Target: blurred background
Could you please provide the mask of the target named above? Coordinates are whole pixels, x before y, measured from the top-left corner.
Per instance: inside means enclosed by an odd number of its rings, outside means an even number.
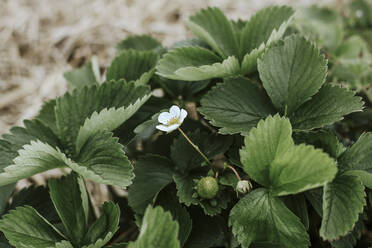
[[[52,0],[0,0],[0,135],[6,132],[14,125],[22,125],[23,119],[30,118],[37,114],[44,101],[62,94],[66,91],[66,84],[63,73],[88,61],[95,55],[101,67],[106,67],[115,55],[115,45],[130,34],[150,34],[162,41],[165,46],[169,45],[176,41],[190,36],[185,27],[184,21],[191,14],[201,8],[208,6],[219,6],[231,19],[247,18],[260,9],[271,4],[287,4],[299,8],[308,6],[313,4],[343,6],[345,1],[325,0],[320,1],[310,0],[192,0],[185,1],[153,0],[68,0],[61,1]]]

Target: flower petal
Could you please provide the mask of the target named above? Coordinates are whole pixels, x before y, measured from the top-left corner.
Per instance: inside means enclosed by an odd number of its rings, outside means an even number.
[[[169,133],[177,129],[180,125],[181,124],[174,124],[172,125],[171,125],[167,127],[168,129],[167,133]]]
[[[187,112],[185,109],[181,109],[179,121],[181,123],[183,123],[184,119],[185,119],[188,113]]]
[[[172,115],[168,112],[162,112],[158,117],[158,122],[163,124],[167,124],[170,120],[172,117]]]
[[[158,125],[155,127],[159,130],[163,131],[168,132],[169,130],[168,126],[162,125]]]
[[[180,108],[178,106],[174,105],[170,108],[170,109],[169,113],[175,118],[179,118],[180,114]]]

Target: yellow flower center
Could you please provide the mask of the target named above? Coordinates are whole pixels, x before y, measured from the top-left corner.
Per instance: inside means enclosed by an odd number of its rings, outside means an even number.
[[[179,124],[179,119],[177,118],[174,118],[170,119],[167,125],[170,126],[174,124]]]

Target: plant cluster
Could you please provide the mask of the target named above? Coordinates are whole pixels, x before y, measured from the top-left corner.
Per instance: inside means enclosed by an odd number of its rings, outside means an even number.
[[[364,1],[354,1],[346,14],[326,8],[311,7],[297,14],[288,6],[272,6],[262,9],[248,20],[230,20],[217,8],[205,8],[191,16],[186,23],[195,38],[180,41],[167,48],[148,35],[132,35],[117,45],[117,55],[107,69],[100,68],[95,59],[82,67],[65,73],[70,91],[56,99],[46,102],[35,119],[25,121],[23,127],[14,127],[0,141],[0,247],[47,248],[87,248],[116,247],[141,248],[209,248],[286,247],[290,248],[327,247],[341,248],[364,247],[372,244],[367,235],[371,227],[372,181],[372,135],[368,121],[361,121],[371,110],[371,56],[367,31],[372,24],[372,12]],[[56,168],[63,172],[63,177],[49,179],[47,187],[33,186],[14,192],[16,181]],[[111,201],[97,207],[86,187],[86,180],[107,185]],[[118,188],[126,189],[124,196],[118,193]]]

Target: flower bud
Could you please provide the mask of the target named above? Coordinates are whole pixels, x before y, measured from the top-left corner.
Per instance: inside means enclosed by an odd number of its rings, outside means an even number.
[[[250,182],[246,180],[242,180],[237,183],[236,191],[243,194],[247,194],[250,190],[252,187],[252,186]]]

